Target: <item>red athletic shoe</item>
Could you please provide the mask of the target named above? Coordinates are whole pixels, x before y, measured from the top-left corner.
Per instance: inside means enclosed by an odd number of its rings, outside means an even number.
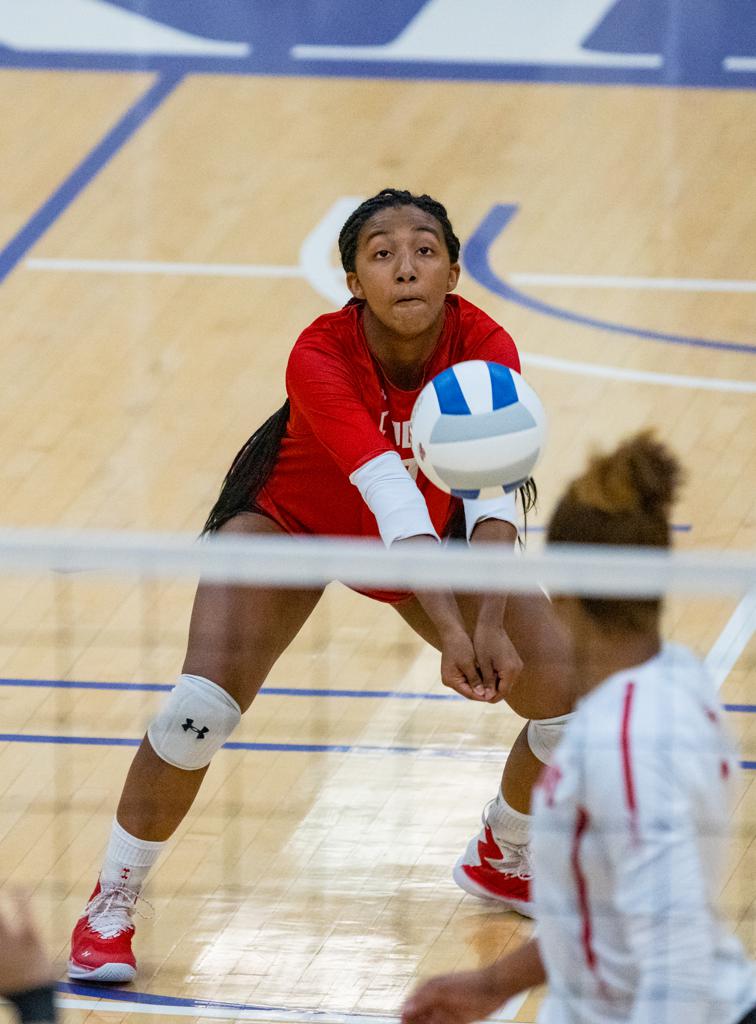
[[[131,920],[139,891],[115,885],[107,885],[102,890],[99,880],[83,913],[73,931],[68,975],[72,980],[117,983],[130,982],[136,975],[136,963],[131,947],[134,928]]]
[[[493,900],[524,916],[532,918],[534,914],[531,900],[530,883],[532,876],[527,847],[506,843],[496,838],[484,815],[482,829],[469,843],[465,853],[456,863],[453,870],[454,881],[465,891],[480,898]]]

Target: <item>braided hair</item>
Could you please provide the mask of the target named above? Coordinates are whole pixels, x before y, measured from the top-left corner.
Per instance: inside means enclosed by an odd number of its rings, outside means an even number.
[[[254,510],[256,497],[267,481],[275,465],[281,441],[285,433],[290,413],[289,399],[257,429],[237,453],[224,479],[219,496],[206,520],[201,534],[214,533],[238,513]],[[360,232],[365,223],[378,211],[390,207],[413,205],[435,217],[441,226],[452,264],[459,258],[460,242],[453,230],[444,205],[427,195],[416,196],[407,190],[386,189],[362,203],[348,218],[339,235],[339,248],[344,271],[354,270],[357,246]]]
[[[287,399],[281,408],[271,415],[244,444],[235,457],[224,479],[220,493],[203,527],[202,535],[215,532],[228,521],[239,513],[254,510],[255,500],[273,470],[289,418],[289,400]]]
[[[611,454],[593,456],[585,472],[572,482],[553,513],[547,532],[548,543],[640,546],[665,549],[671,545],[670,511],[679,491],[683,476],[682,468],[674,455],[649,431],[644,431],[621,443]],[[620,626],[634,630],[644,630],[654,625],[658,617],[661,603],[659,599],[611,599],[584,597],[580,599],[586,611],[605,626]]]
[[[343,268],[347,273],[355,271],[356,255],[360,232],[369,219],[378,212],[385,209],[404,206],[414,206],[435,218],[440,224],[452,265],[459,260],[460,242],[453,229],[445,207],[438,201],[426,194],[416,195],[407,190],[386,188],[358,206],[342,227],[338,241],[339,251]]]

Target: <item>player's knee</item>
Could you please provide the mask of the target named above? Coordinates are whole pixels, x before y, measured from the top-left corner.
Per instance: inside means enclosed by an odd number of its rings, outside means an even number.
[[[224,744],[240,721],[241,713],[238,703],[222,688],[204,677],[184,674],[170,693],[162,708],[147,728],[147,737],[156,754],[170,765],[187,770],[196,770],[207,766],[215,753]]]
[[[558,717],[530,721],[527,728],[527,740],[531,751],[538,760],[546,764],[550,764],[555,750],[561,739],[564,730],[572,714],[566,714]]]

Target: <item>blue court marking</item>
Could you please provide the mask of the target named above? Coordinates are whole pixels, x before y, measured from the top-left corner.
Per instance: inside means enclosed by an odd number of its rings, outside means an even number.
[[[38,688],[96,690],[159,692],[167,692],[173,688],[173,684],[83,681],[12,678],[2,678],[0,682],[0,687],[15,687]]]
[[[55,986],[55,991],[61,994],[84,996],[115,1001],[132,1002],[147,1005],[156,1005],[168,1007],[189,1007],[252,1011],[278,1013],[287,1012],[291,1008],[265,1005],[194,999],[136,992],[128,990],[92,984],[82,985],[59,981]],[[328,1016],[328,1011],[322,1011],[323,1016]],[[314,1017],[320,1011],[311,1011]]]
[[[449,368],[438,375],[432,381],[433,387],[436,393],[441,413],[447,415],[470,415],[470,409],[453,368]]]
[[[398,691],[365,691],[350,689],[325,689],[290,687],[271,687],[265,686],[259,691],[260,695],[351,698],[394,699],[444,701],[466,699],[455,693],[417,693]],[[48,688],[52,689],[133,691],[142,692],[167,692],[173,689],[173,683],[141,683],[53,680],[42,679],[0,678],[0,687]]]
[[[377,691],[366,691],[353,689],[285,687],[264,686],[258,693],[263,696],[277,696],[383,700],[387,699],[456,702],[466,701],[461,695],[451,692],[414,692],[381,690]],[[175,684],[167,683],[147,683],[80,681],[17,678],[0,678],[0,687],[107,691],[146,692],[169,692]],[[724,711],[740,713],[756,713],[756,704],[723,704]]]
[[[463,748],[451,748],[357,744],[276,743],[231,741],[224,744],[222,749],[247,751],[325,753],[342,753],[376,755],[416,755],[426,757],[473,761],[497,759],[500,751],[489,749]],[[137,747],[142,743],[142,739],[117,737],[91,737],[1,733],[0,742],[54,745]],[[742,761],[739,766],[746,769],[756,768],[756,762]]]
[[[687,79],[671,69],[609,68],[560,65],[429,61],[296,60],[287,55],[275,54],[268,56],[259,51],[250,58],[181,58],[151,54],[139,55],[138,63],[131,54],[54,53],[42,54],[33,51],[13,53],[0,48],[0,68],[72,70],[119,72],[149,71],[161,74],[201,75],[205,74],[252,77],[295,77],[356,78],[394,81],[503,82],[574,84],[593,86],[628,85],[638,87],[671,88],[719,88],[727,90],[746,91],[756,89],[756,73],[752,71],[733,73],[721,68],[707,74]]]
[[[190,0],[107,0],[107,5],[140,15],[157,28],[168,27],[193,34],[200,41],[246,44],[244,51],[236,54],[163,55],[127,52],[127,40],[111,39],[112,53],[95,53],[86,42],[86,31],[77,50],[68,51],[69,33],[58,51],[43,32],[33,49],[0,46],[0,66],[138,70],[226,73],[232,75],[338,76],[374,78],[520,81],[650,85],[658,87],[699,86],[744,89],[756,87],[756,73],[750,68],[737,71],[728,65],[727,58],[752,57],[756,51],[756,22],[750,15],[751,0],[709,0],[705,3],[653,0],[608,0],[604,9],[597,11],[595,25],[586,25],[584,38],[574,41],[579,47],[573,59],[557,44],[551,61],[512,63],[513,54],[503,60],[451,62],[441,59],[447,43],[442,34],[436,36],[440,52],[434,52],[434,38],[425,37],[420,49],[426,59],[402,60],[350,60],[328,55],[328,59],[296,59],[293,51],[298,45],[382,46],[397,40],[426,5],[428,0],[392,0],[388,4],[370,0],[329,0],[318,4],[308,0],[279,0],[275,3],[229,0],[214,4]],[[646,53],[658,56],[658,67],[591,67],[584,62],[594,52],[623,57]],[[75,20],[69,35],[76,35]]]
[[[749,354],[756,354],[756,345],[691,337],[633,327],[578,314],[531,297],[510,285],[496,274],[491,267],[489,257],[490,247],[518,211],[518,206],[513,204],[497,204],[489,212],[464,246],[462,255],[465,267],[477,282],[498,296],[538,313],[601,330],[662,342]]]
[[[222,749],[232,750],[278,752],[387,754],[403,755],[408,754],[419,754],[436,757],[469,760],[478,760],[482,757],[491,756],[491,751],[471,749],[461,749],[406,746],[395,746],[360,744],[334,744],[231,741],[224,744]],[[0,733],[0,742],[56,745],[137,747],[142,743],[142,738],[65,736],[40,734]]]
[[[161,76],[127,111],[31,218],[9,243],[0,252],[0,283],[4,280],[13,269],[59,217],[177,86],[184,76],[179,72],[173,72]]]
[[[287,687],[267,687],[263,686],[258,695],[361,699],[386,699],[463,702],[465,698],[458,694],[441,692],[370,691],[347,689],[330,689]],[[76,681],[14,678],[0,679],[0,687],[40,688],[82,690],[150,692],[168,692],[173,689],[173,684],[116,682]],[[724,711],[742,713],[756,713],[756,705],[750,704],[722,704]]]
[[[38,744],[102,746],[138,747],[142,739],[137,739],[118,737],[75,737],[35,734],[9,734],[0,734],[0,742],[8,742]]]

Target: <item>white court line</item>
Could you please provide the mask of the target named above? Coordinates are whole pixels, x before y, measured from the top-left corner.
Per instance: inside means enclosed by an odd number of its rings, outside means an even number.
[[[334,267],[331,261],[331,250],[346,219],[362,201],[362,197],[346,196],[335,201],[323,217],[303,241],[299,253],[300,263],[304,277],[315,291],[339,307],[345,304],[351,296],[346,286],[343,269]]]
[[[756,71],[756,57],[732,56],[724,59],[723,66],[727,71],[744,72],[752,72]]]
[[[715,378],[707,378],[684,375],[666,374],[653,371],[635,370],[567,360],[540,354],[520,352],[522,363],[580,376],[589,376],[692,389],[747,393],[756,393],[756,381],[743,381]]]
[[[756,589],[745,595],[741,600],[707,655],[704,663],[715,682],[717,689],[720,689],[756,630]]]
[[[621,276],[526,273],[517,272],[506,275],[513,283],[543,286],[583,288],[611,288],[641,290],[665,290],[707,292],[756,292],[756,281],[746,280],[666,278]]]
[[[30,269],[37,270],[115,274],[142,274],[188,276],[235,277],[300,278],[304,276],[300,266],[206,263],[142,261],[119,260],[55,259],[35,258],[26,260],[26,266]]]
[[[218,277],[275,278],[304,278],[315,292],[337,307],[343,305],[350,295],[344,281],[343,271],[332,264],[332,250],[343,222],[362,200],[357,196],[345,196],[336,200],[304,240],[300,248],[298,266],[161,262],[147,261],[32,258],[25,261],[26,268],[33,270],[102,273],[161,274]],[[524,362],[547,369],[581,376],[698,390],[751,394],[756,393],[756,382],[663,373],[579,362],[535,353],[521,353]],[[523,280],[527,277],[552,278],[556,275],[524,275],[510,274],[511,281]],[[669,281],[673,279],[627,278],[603,278],[603,280]],[[754,282],[739,282],[744,285],[756,287]]]
[[[350,211],[354,209],[356,201],[346,196],[336,202],[302,244],[300,252],[301,263],[297,266],[273,265],[112,260],[51,258],[29,258],[25,264],[30,269],[37,270],[118,274],[122,273],[187,276],[269,277],[305,278],[321,294],[342,304],[350,296],[343,282],[343,270],[322,261],[322,250],[329,248],[334,235]],[[506,276],[513,283],[560,287],[597,288],[619,288],[635,290],[677,290],[701,292],[727,292],[756,293],[756,281],[713,279],[679,279],[619,276],[524,273],[515,272]]]

